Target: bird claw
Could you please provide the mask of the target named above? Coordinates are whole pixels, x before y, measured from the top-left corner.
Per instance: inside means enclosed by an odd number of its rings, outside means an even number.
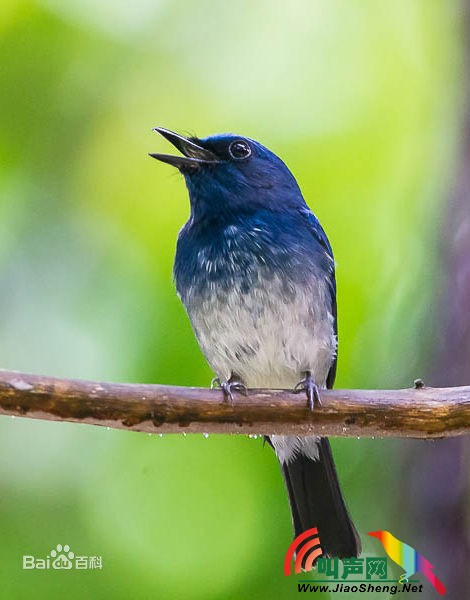
[[[314,380],[310,372],[306,372],[306,377],[299,382],[294,388],[294,393],[299,393],[305,390],[307,397],[308,408],[313,411],[315,407],[321,406],[321,401],[320,396],[319,389]]]
[[[211,381],[211,389],[215,389],[213,388],[216,387],[220,388],[223,392],[225,401],[232,405],[234,401],[233,396],[233,392],[237,391],[241,393],[246,396],[247,394],[247,388],[244,383],[232,377],[227,381],[220,381],[220,378],[216,377]]]

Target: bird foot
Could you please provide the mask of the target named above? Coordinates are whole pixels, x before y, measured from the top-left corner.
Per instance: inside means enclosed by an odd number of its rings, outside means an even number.
[[[307,371],[304,379],[303,379],[296,385],[294,389],[294,393],[306,392],[308,405],[309,409],[313,411],[315,407],[321,406],[321,401],[320,396],[319,389],[314,380],[312,376],[311,372]]]
[[[232,376],[228,381],[222,381],[222,383],[218,377],[213,378],[211,382],[211,389],[214,389],[216,387],[220,388],[223,392],[224,396],[224,400],[233,406],[233,392],[239,392],[246,396],[247,394],[247,388],[243,382],[239,381],[236,377]]]

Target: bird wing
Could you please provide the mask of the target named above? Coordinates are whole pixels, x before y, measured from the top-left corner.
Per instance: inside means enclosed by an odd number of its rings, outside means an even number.
[[[324,265],[325,276],[328,284],[328,288],[331,312],[334,319],[334,335],[338,338],[337,313],[336,290],[335,267],[333,252],[330,243],[326,234],[316,216],[309,210],[300,211],[307,220],[309,225],[309,229],[316,243],[324,254],[326,260],[322,261]],[[337,367],[337,353],[328,373],[326,381],[326,386],[329,390],[333,387],[335,379]]]

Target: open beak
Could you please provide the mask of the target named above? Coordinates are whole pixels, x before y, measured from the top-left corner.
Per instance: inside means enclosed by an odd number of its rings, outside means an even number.
[[[178,156],[155,153],[149,153],[149,156],[161,161],[167,163],[180,169],[193,169],[205,165],[215,164],[219,162],[216,155],[210,151],[200,146],[194,142],[176,133],[161,127],[156,127],[152,130],[159,133],[174,145],[184,156]]]

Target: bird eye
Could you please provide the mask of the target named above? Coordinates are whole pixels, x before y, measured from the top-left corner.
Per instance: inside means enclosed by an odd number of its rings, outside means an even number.
[[[232,158],[237,159],[243,159],[247,158],[251,155],[252,151],[250,145],[246,141],[242,140],[238,140],[231,143],[228,150]]]

